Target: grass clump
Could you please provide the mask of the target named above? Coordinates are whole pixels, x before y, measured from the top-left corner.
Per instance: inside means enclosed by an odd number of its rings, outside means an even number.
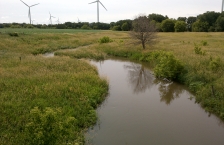
[[[201,41],[202,46],[207,46],[208,44],[208,42],[204,40]]]
[[[9,36],[15,37],[19,37],[19,34],[16,32],[11,32],[10,31]]]
[[[100,38],[99,43],[102,43],[100,44],[105,43],[113,42],[113,40],[112,40],[107,36],[103,36],[105,37]]]
[[[195,45],[194,49],[195,53],[195,54],[204,55],[205,55],[205,51],[202,51],[201,47],[196,44]]]

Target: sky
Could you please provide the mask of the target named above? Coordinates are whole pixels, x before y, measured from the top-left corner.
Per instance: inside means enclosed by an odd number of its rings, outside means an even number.
[[[100,13],[100,22],[107,23],[114,22],[125,19],[134,19],[137,15],[142,14],[148,15],[153,13],[160,14],[165,16],[166,15],[170,18],[186,17],[199,15],[209,11],[221,12],[222,0],[100,0],[107,9],[107,12],[101,5],[99,9]],[[39,3],[39,4],[31,8],[31,13],[32,19],[34,24],[50,24],[49,18],[50,18],[49,12],[56,18],[52,18],[52,23],[56,25],[59,18],[60,23],[69,22],[78,22],[78,18],[82,22],[97,22],[97,3],[88,4],[97,0],[23,0],[28,6],[33,5]],[[21,23],[29,23],[28,12],[29,8],[19,0],[0,0],[0,23],[10,23],[14,22]]]

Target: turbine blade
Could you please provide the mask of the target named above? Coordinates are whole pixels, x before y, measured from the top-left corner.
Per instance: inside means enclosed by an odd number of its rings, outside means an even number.
[[[40,3],[29,6],[32,7],[38,5]]]
[[[99,1],[95,1],[90,3],[88,4],[90,4],[98,2]]]
[[[20,1],[22,2],[27,6],[29,7],[26,3],[21,0]]]
[[[99,1],[99,2],[106,10],[107,11],[106,7]]]

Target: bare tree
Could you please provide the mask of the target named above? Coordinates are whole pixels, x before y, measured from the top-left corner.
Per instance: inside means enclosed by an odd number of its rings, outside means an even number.
[[[139,16],[133,20],[132,25],[133,25],[133,29],[130,33],[130,35],[134,40],[138,44],[142,44],[143,49],[145,49],[145,47],[146,43],[150,43],[151,42],[155,39],[157,30],[156,27],[155,23],[150,22],[148,18],[145,16],[141,16],[141,15]]]

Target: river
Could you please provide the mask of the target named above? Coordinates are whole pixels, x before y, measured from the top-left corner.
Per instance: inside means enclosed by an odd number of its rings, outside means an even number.
[[[97,66],[100,76],[108,79],[109,83],[109,93],[107,97],[100,107],[96,110],[99,118],[96,125],[89,129],[85,136],[87,144],[96,145],[224,145],[224,123],[215,116],[207,113],[201,108],[199,104],[196,104],[193,95],[188,91],[186,87],[180,84],[163,80],[159,80],[154,77],[152,72],[143,65],[127,61],[115,60],[112,59],[99,62],[91,61],[93,65]]]

